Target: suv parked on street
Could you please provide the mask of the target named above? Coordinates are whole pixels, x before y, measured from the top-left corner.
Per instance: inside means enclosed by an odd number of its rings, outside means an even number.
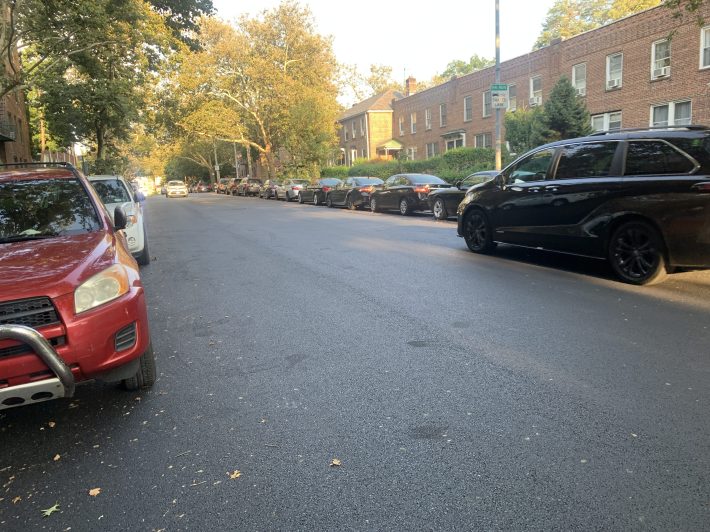
[[[248,178],[246,177],[241,179],[236,188],[238,195],[245,196],[258,196],[261,188],[262,184],[261,180],[254,178]]]
[[[73,395],[75,384],[94,379],[111,382],[121,381],[128,390],[151,387],[157,374],[150,339],[144,291],[136,262],[130,254],[123,230],[126,225],[126,217],[120,205],[114,209],[114,223],[85,177],[70,165],[56,163],[52,165],[26,163],[0,167],[0,321],[0,409]]]
[[[625,282],[641,285],[660,281],[675,268],[710,268],[710,129],[703,126],[684,126],[672,128],[629,130],[565,140],[545,145],[528,152],[508,166],[493,180],[469,190],[458,208],[458,234],[464,238],[471,251],[483,253],[492,251],[498,242],[588,256],[608,260],[617,276]]]
[[[403,215],[409,215],[415,211],[424,211],[429,210],[428,196],[431,191],[440,188],[454,187],[437,176],[425,174],[411,173],[413,174],[399,174],[389,177],[382,187],[373,191],[370,197],[370,207],[373,212],[389,210],[397,210]]]

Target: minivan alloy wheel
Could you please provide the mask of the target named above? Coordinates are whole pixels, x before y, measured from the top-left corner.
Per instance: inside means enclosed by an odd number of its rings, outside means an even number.
[[[643,221],[634,221],[623,224],[614,231],[609,246],[609,259],[614,270],[623,281],[633,284],[644,285],[662,281],[667,272],[662,240],[655,228]]]

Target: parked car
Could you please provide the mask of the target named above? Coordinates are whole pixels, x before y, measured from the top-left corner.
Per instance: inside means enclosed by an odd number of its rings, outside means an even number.
[[[300,191],[304,189],[309,184],[308,180],[302,179],[287,179],[277,187],[275,198],[277,199],[282,199],[289,202],[298,198]]]
[[[263,183],[261,180],[254,178],[245,178],[247,177],[241,179],[236,189],[238,195],[245,196],[257,196]]]
[[[201,181],[194,185],[194,192],[199,193],[211,192],[212,190],[212,185],[209,183],[205,183]]]
[[[145,296],[137,264],[131,255],[122,231],[127,223],[121,206],[115,208],[113,223],[89,181],[69,164],[26,164],[0,167],[0,321],[0,410],[73,395],[76,384],[95,379],[109,382],[120,381],[130,390],[151,387],[155,380],[156,371],[148,324]]]
[[[464,197],[467,190],[476,185],[487,182],[495,177],[500,172],[493,170],[477,172],[468,176],[464,179],[455,183],[454,187],[442,188],[432,190],[429,194],[427,199],[435,219],[440,220],[444,220],[451,216],[455,216],[459,204]]]
[[[685,126],[666,129],[634,130],[565,140],[545,145],[528,152],[507,167],[494,180],[469,190],[458,209],[458,235],[464,237],[471,252],[490,253],[499,242],[606,259],[621,280],[638,285],[656,283],[676,267],[710,268],[710,129],[704,126]]]
[[[139,265],[147,265],[150,261],[147,236],[144,217],[142,207],[139,199],[134,191],[121,176],[97,175],[87,177],[112,218],[116,208],[120,206],[126,216],[126,225],[125,232],[129,250],[136,259]]]
[[[351,210],[355,210],[361,208],[369,208],[369,204],[370,194],[377,188],[381,187],[384,183],[382,179],[371,177],[348,177],[341,183],[327,192],[325,202],[328,207],[345,206]]]
[[[162,195],[166,195],[167,197],[167,188],[164,184],[160,189],[160,194]]]
[[[398,210],[403,215],[408,215],[415,211],[429,211],[428,196],[431,191],[440,188],[448,188],[453,186],[436,176],[425,174],[397,174],[388,178],[380,189],[373,191],[370,200],[370,207],[373,212],[392,210]]]
[[[176,197],[188,197],[188,191],[187,187],[183,181],[177,180],[172,180],[167,182],[166,189],[166,194],[167,198]]]
[[[225,189],[226,189],[226,193],[230,195],[235,196],[239,194],[239,185],[241,181],[241,178],[229,178],[227,181]]]
[[[266,180],[260,188],[258,195],[260,198],[267,199],[276,198],[276,193],[277,189],[281,182],[277,180]]]
[[[215,188],[215,192],[219,194],[227,194],[229,193],[227,189],[227,187],[229,180],[228,178],[220,178],[220,179]]]
[[[328,192],[342,183],[341,179],[335,178],[322,178],[316,180],[299,191],[298,199],[299,203],[311,202],[316,206],[324,204],[326,195]]]

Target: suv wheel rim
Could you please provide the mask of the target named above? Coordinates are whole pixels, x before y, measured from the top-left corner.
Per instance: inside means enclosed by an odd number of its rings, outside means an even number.
[[[371,198],[370,201],[371,212],[376,212],[377,208],[376,204],[376,200],[375,198]]]
[[[483,217],[480,213],[474,213],[468,217],[465,228],[465,236],[470,245],[476,249],[480,249],[484,247],[486,240],[486,223]]]
[[[632,226],[618,234],[614,243],[613,252],[613,258],[620,272],[630,279],[640,280],[649,276],[657,269],[660,258],[660,253],[651,234],[642,227]]]

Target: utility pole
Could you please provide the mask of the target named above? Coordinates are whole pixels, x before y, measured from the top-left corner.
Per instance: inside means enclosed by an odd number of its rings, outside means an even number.
[[[218,161],[217,157],[216,142],[213,138],[214,161],[214,168],[216,176],[216,183],[214,184],[218,184],[220,180],[220,170]]]
[[[234,153],[234,159],[235,173],[235,177],[239,178],[239,167],[237,151],[237,143],[235,142],[233,143]]]
[[[499,5],[499,0],[495,0],[495,55],[495,83],[500,85],[500,38]],[[501,135],[501,109],[496,107],[495,134],[495,170],[500,171],[502,166],[501,153],[502,142]]]

